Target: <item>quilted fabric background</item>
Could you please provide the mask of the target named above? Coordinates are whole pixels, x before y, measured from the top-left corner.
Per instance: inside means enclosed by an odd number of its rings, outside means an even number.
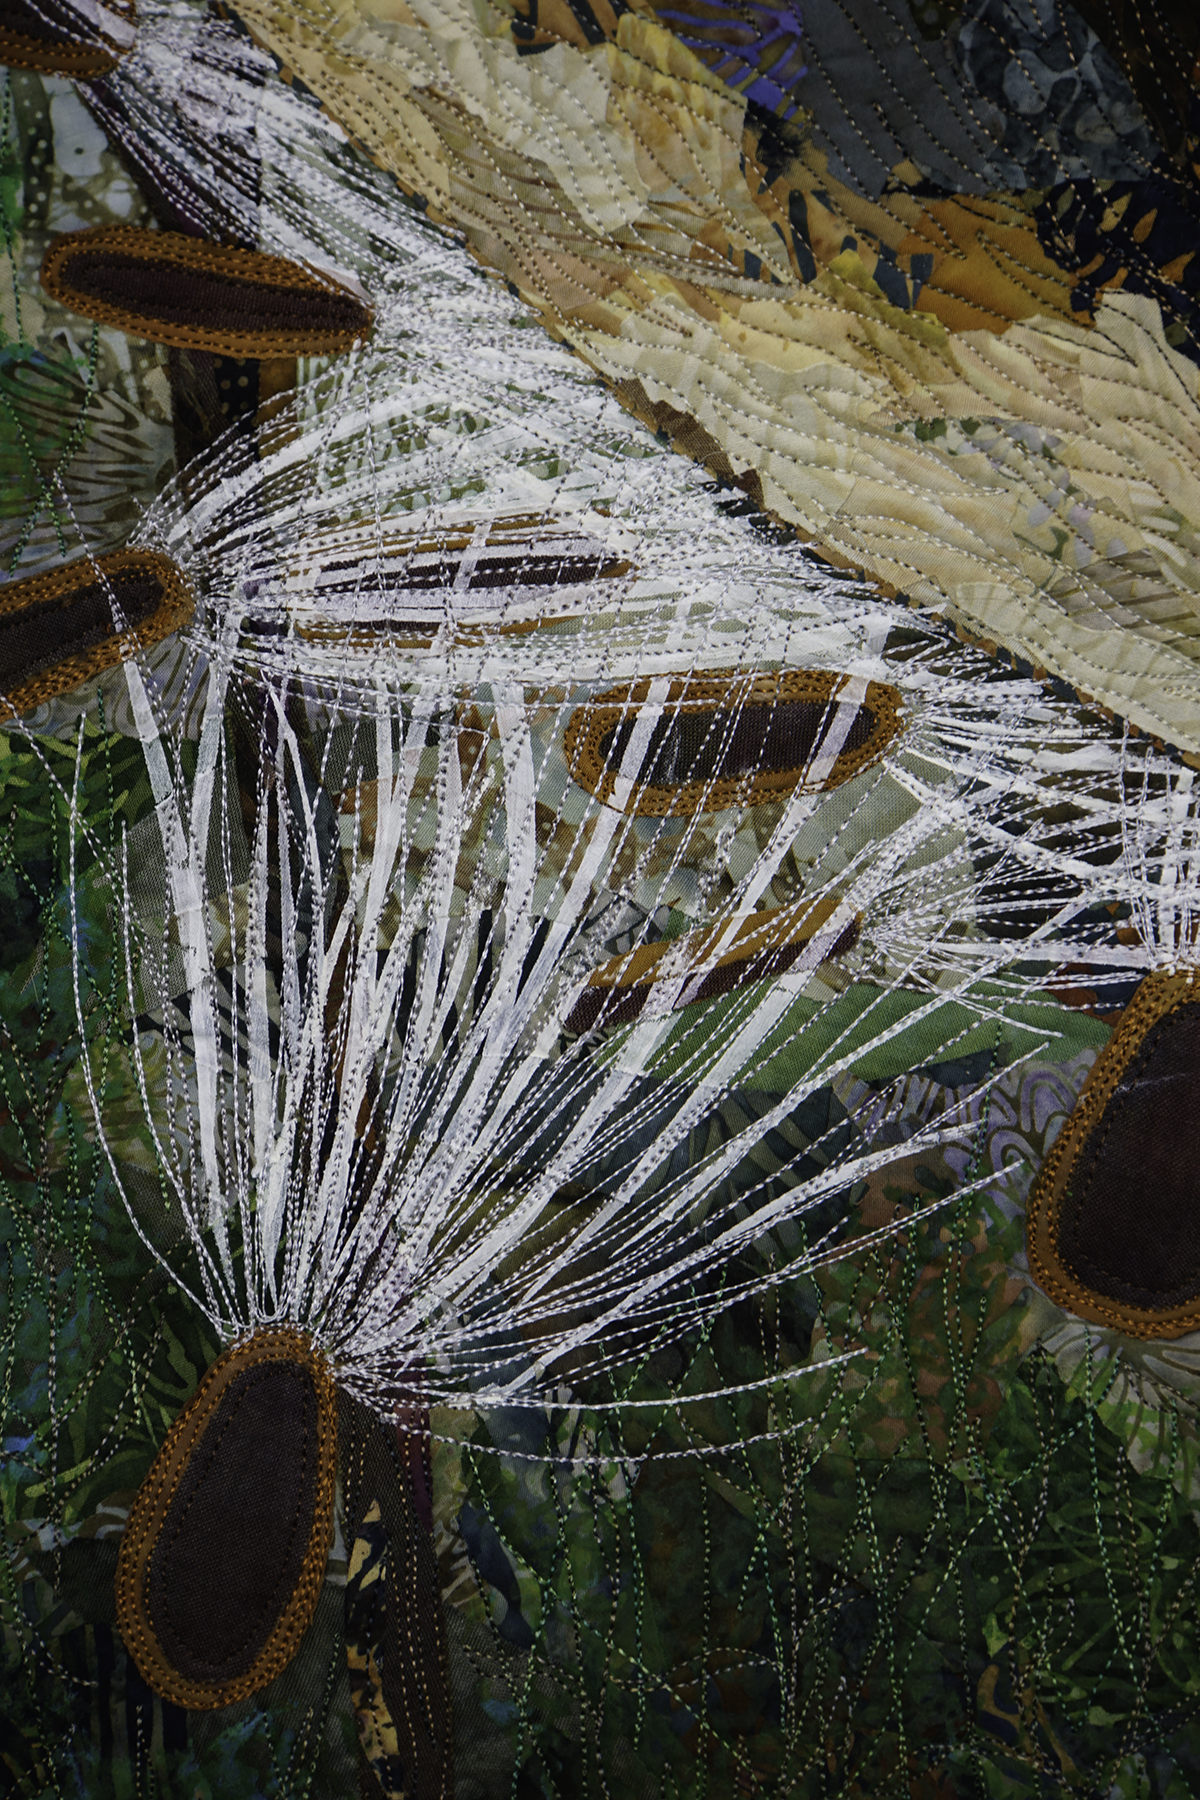
[[[1186,1800],[1200,1785],[1200,994],[1200,160],[1200,11],[1177,0],[161,0],[0,0],[0,1574],[0,1792],[128,1800],[733,1800],[737,1796]]]

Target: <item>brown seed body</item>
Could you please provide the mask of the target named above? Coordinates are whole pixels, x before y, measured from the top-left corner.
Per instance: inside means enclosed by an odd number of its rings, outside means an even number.
[[[537,514],[502,514],[457,523],[432,537],[418,532],[336,530],[306,546],[304,560],[283,573],[283,586],[300,638],[370,652],[391,644],[429,645],[452,619],[455,632],[464,642],[482,642],[484,632],[523,633],[587,610],[595,600],[597,582],[615,582],[631,572],[630,562],[610,554],[603,542],[569,523]]]
[[[263,1330],[216,1361],[169,1433],[135,1500],[120,1551],[116,1585],[118,1620],[128,1649],[147,1684],[163,1697],[193,1711],[223,1707],[256,1692],[277,1676],[294,1655],[316,1608],[332,1535],[337,1446],[337,1402],[327,1366],[301,1331],[282,1327]]]
[[[98,33],[94,24],[65,0],[0,0],[0,65],[73,78],[96,77],[110,72],[132,45],[132,32],[127,30],[121,34],[127,41],[115,42]],[[114,28],[131,26],[135,16],[131,5],[110,5]]]
[[[795,671],[747,676],[729,673],[671,678],[637,776],[620,810],[636,815],[681,816],[785,799],[798,787],[834,788],[876,761],[900,728],[900,695],[888,684],[871,682],[827,769],[818,774],[822,747],[835,727],[845,677],[836,672]],[[646,678],[607,691],[577,712],[566,734],[566,757],[573,779],[612,806],[618,778],[640,707],[649,701],[651,684]]]
[[[612,1026],[632,1022],[643,1011],[656,983],[674,980],[677,989],[671,1004],[677,1008],[719,997],[741,987],[785,973],[838,908],[841,898],[836,892],[810,904],[764,910],[753,915],[731,935],[727,947],[712,955],[724,940],[721,929],[692,932],[680,938],[642,946],[625,955],[612,958],[593,972],[565,1022],[567,1031],[581,1034],[597,1025]],[[860,918],[850,919],[824,954],[831,961],[852,948],[859,935]]]
[[[1147,975],[1089,1075],[1073,1111],[1040,1172],[1027,1202],[1027,1238],[1031,1271],[1052,1299],[1085,1319],[1141,1337],[1176,1337],[1200,1328],[1200,1215],[1195,1204],[1195,1169],[1200,1158],[1200,986],[1187,973]]]
[[[146,649],[191,620],[195,604],[181,573],[169,558],[152,551],[123,550],[96,558],[82,557],[49,572],[0,586],[0,713],[23,715],[132,655],[137,648]],[[121,629],[114,620],[114,602],[124,619]]]
[[[277,256],[167,232],[127,226],[104,227],[62,235],[51,244],[42,265],[41,282],[53,299],[82,316],[163,345],[233,357],[271,358],[342,353],[367,336],[372,316],[360,299],[334,280]]]

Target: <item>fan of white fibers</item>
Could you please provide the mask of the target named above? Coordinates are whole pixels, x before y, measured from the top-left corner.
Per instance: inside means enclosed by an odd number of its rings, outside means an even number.
[[[193,781],[183,779],[180,738],[158,725],[152,687],[128,664],[130,707],[145,748],[158,809],[107,875],[122,916],[131,1051],[167,1197],[186,1223],[200,1273],[191,1296],[227,1340],[277,1320],[301,1324],[327,1349],[341,1383],[388,1413],[418,1377],[429,1398],[530,1399],[628,1360],[638,1347],[693,1326],[719,1305],[837,1250],[822,1229],[787,1269],[751,1256],[785,1220],[804,1220],[896,1154],[858,1132],[814,1179],[749,1187],[736,1179],[759,1142],[864,1055],[921,1026],[922,1061],[950,1056],[973,1024],[1007,1030],[1011,1055],[1039,1054],[1054,1037],[1057,1012],[1040,987],[1062,961],[1137,968],[1105,908],[1126,882],[1121,866],[1094,857],[1120,830],[1123,747],[1024,680],[983,684],[952,643],[827,582],[745,534],[739,580],[753,566],[766,610],[777,609],[791,666],[892,682],[904,698],[904,724],[877,765],[827,793],[801,778],[790,800],[682,820],[625,813],[563,777],[562,745],[568,721],[594,683],[575,676],[571,639],[553,686],[517,677],[452,686],[445,663],[378,657],[371,686],[357,666],[349,699],[268,666],[248,682],[245,620],[232,609],[202,647],[209,673]],[[601,918],[615,900],[642,922],[636,944],[684,894],[697,897],[689,918],[718,924],[679,979],[700,976],[740,924],[764,905],[833,894],[833,910],[784,973],[732,993],[719,1012],[680,1013],[663,997],[629,1027],[576,1038],[564,1029],[582,981],[611,951]],[[728,1095],[758,1083],[786,1052],[794,1075],[740,1131],[678,1170],[674,1153]],[[834,967],[875,989],[864,1032],[816,1041],[836,942],[856,918],[861,941]],[[686,670],[711,668],[714,641],[730,666],[730,622],[710,591],[675,647]],[[616,773],[635,792],[662,705],[637,712]],[[960,1127],[943,1117],[906,1147],[915,1151]],[[165,905],[143,876],[157,837]],[[136,1223],[139,1209],[114,1150],[112,1165]],[[1112,795],[1087,807],[1101,765]],[[914,1001],[901,1020],[884,1003],[900,992]]]
[[[1171,973],[1193,971],[1200,962],[1200,811],[1193,769],[1176,762],[1162,776],[1125,744],[1131,800],[1121,814],[1123,886],[1127,894],[1134,932],[1140,943],[1147,968]]]

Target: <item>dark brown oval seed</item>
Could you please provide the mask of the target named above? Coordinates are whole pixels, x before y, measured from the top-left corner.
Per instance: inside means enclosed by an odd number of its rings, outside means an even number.
[[[629,794],[621,809],[629,813],[678,816],[783,798],[798,786],[832,789],[875,761],[899,729],[899,693],[887,684],[868,682],[848,721],[842,717],[846,678],[838,673],[794,671],[776,675],[671,678]],[[578,710],[565,739],[568,765],[574,778],[610,805],[638,723],[639,710],[649,699],[652,684],[645,679],[610,690]]]
[[[1091,1072],[1073,1112],[1031,1192],[1026,1214],[1031,1266],[1036,1279],[1058,1302],[1086,1318],[1143,1336],[1176,1336],[1200,1327],[1200,1215],[1196,1211],[1194,1170],[1200,1157],[1200,992],[1185,974],[1147,976]]]
[[[1060,1219],[1059,1250],[1069,1269],[1093,1290],[1120,1303],[1153,1309],[1200,1297],[1200,1211],[1196,1206],[1195,1170],[1200,1164],[1200,998],[1163,1018],[1147,1032],[1077,1160]]]
[[[10,711],[21,715],[74,688],[131,654],[135,646],[145,649],[182,627],[193,614],[193,600],[178,568],[166,557],[151,551],[124,550],[96,558],[81,558],[50,572],[0,586],[0,695]]]
[[[148,1610],[159,1641],[174,1667],[190,1679],[215,1683],[245,1675],[259,1657],[300,1576],[306,1554],[316,1482],[317,1400],[311,1372],[299,1364],[270,1362],[247,1369],[229,1385],[193,1455],[163,1521],[149,1567],[146,1590]]]
[[[119,226],[67,234],[55,240],[43,261],[42,283],[51,296],[77,314],[157,343],[235,357],[275,358],[337,353],[365,337],[372,316],[362,301],[331,277],[324,277],[278,256],[166,232]]]
[[[762,773],[779,774],[804,767],[816,745],[827,710],[822,704],[806,701],[783,701],[776,705],[753,704],[731,711],[721,707],[683,712],[663,718],[655,727],[642,765],[640,779],[656,787],[725,779],[737,779]],[[606,763],[619,766],[635,727],[631,718],[604,735],[599,749]],[[868,740],[875,718],[864,705],[857,712],[844,744],[847,750],[858,749]]]
[[[136,1499],[120,1554],[117,1583],[118,1617],[129,1649],[147,1683],[164,1697],[193,1710],[220,1707],[256,1691],[274,1678],[293,1656],[316,1605],[330,1540],[336,1455],[336,1407],[329,1373],[302,1333],[284,1328],[260,1332],[211,1366],[191,1404],[175,1423]]]

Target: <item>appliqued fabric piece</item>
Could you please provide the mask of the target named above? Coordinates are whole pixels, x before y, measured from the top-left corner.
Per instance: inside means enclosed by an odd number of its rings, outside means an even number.
[[[855,684],[824,673],[790,672],[778,678],[748,676],[726,686],[711,677],[639,683],[600,694],[574,718],[566,736],[566,758],[576,780],[618,809],[645,815],[686,815],[698,811],[715,812],[739,799],[748,805],[779,798],[798,787],[833,788],[875,761],[899,729],[898,695],[882,684]],[[639,760],[627,771],[628,750],[646,707],[651,709],[652,726]]]
[[[0,8],[0,63],[46,75],[83,78],[104,74],[132,47],[136,21],[132,2],[71,4],[71,0],[4,0]]]
[[[1060,1302],[1081,1316],[1143,1336],[1176,1337],[1200,1328],[1200,1223],[1194,1201],[1194,1157],[1200,1153],[1200,1107],[1196,1106],[1200,1064],[1200,1005],[1191,974],[1148,976],[1090,1075],[1079,1100],[1030,1197],[1030,1257],[1036,1276]]]
[[[656,8],[657,16],[672,27],[681,42],[691,47],[714,73],[745,96],[746,100],[786,119],[794,117],[798,109],[800,81],[807,71],[803,56],[803,26],[801,10],[786,3],[770,5],[769,0],[690,0],[682,5],[663,0]]]
[[[833,894],[808,907],[762,910],[732,930],[693,934],[640,947],[601,966],[591,976],[567,1018],[566,1029],[583,1033],[598,1024],[609,1026],[629,1023],[639,1016],[658,988],[673,1009],[695,1004],[786,972],[822,928],[837,916],[838,930],[829,933],[825,957],[832,961],[857,942],[859,920],[842,920],[839,895]]]
[[[331,279],[327,281],[281,258],[165,232],[149,233],[125,227],[105,227],[55,240],[44,259],[41,281],[54,298],[74,311],[155,342],[229,356],[247,355],[267,358],[328,353],[349,349],[368,330],[370,315],[365,305]]]
[[[11,711],[24,714],[120,662],[136,646],[147,649],[188,622],[193,610],[193,598],[179,570],[167,557],[148,551],[119,551],[96,559],[84,558],[48,574],[28,577],[0,588],[0,692]]]
[[[124,1636],[144,1678],[156,1693],[190,1709],[221,1708],[264,1687],[292,1658],[313,1614],[330,1544],[336,1452],[336,1411],[330,1374],[301,1333],[284,1329],[262,1332],[218,1359],[171,1430],[134,1503],[122,1545],[117,1577],[117,1606]]]
[[[447,1800],[454,1793],[452,1703],[446,1629],[429,1525],[420,1515],[410,1467],[401,1458],[395,1428],[389,1433],[359,1404],[344,1398],[340,1404],[343,1479],[349,1554],[345,1593],[345,1637],[350,1686],[361,1759],[369,1773],[363,1787],[375,1800],[380,1791],[387,1800]]]

